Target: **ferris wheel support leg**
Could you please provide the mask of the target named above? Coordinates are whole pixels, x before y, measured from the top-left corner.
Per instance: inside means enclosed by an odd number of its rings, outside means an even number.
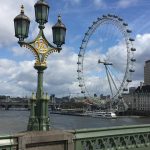
[[[116,85],[114,80],[108,68],[107,69],[109,74],[114,85],[116,89],[117,90],[118,90],[117,85]]]
[[[108,72],[108,69],[106,65],[105,64],[106,73],[108,81],[110,88],[110,90],[113,98],[113,92],[110,80]]]

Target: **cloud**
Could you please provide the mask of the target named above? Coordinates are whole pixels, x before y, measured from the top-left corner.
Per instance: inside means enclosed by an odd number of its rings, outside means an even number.
[[[78,86],[79,84],[77,80],[77,65],[76,63],[78,58],[77,53],[74,52],[74,48],[64,46],[60,54],[56,53],[51,54],[48,58],[48,67],[44,74],[44,91],[50,94],[56,94],[56,96],[62,96],[69,95],[69,91],[72,93],[80,93],[80,89]],[[37,71],[33,67],[35,61],[22,61],[18,62],[13,60],[5,59],[0,59],[0,85],[1,83],[0,90],[1,94],[16,96],[20,96],[31,95],[31,91],[36,91],[37,81]],[[108,85],[108,80],[105,74],[105,71],[102,66],[100,67],[97,61],[101,56],[105,58],[104,54],[100,54],[98,50],[94,50],[88,52],[85,57],[85,70],[87,73],[85,77],[86,84],[91,94],[96,93],[102,94],[100,93],[110,94],[110,89]],[[144,62],[149,59],[149,55],[150,43],[149,45],[150,37],[149,33],[141,35],[137,35],[135,39],[136,39],[134,44],[137,49],[135,56],[137,60],[135,68],[136,72],[133,75],[133,82],[130,86],[138,85],[139,82],[143,80]],[[111,55],[112,61],[118,61],[118,58],[123,59],[125,54],[120,50],[121,42],[119,47],[119,44],[110,49],[107,54]],[[92,72],[98,72],[97,73]],[[112,77],[115,78],[115,76]]]
[[[69,47],[64,47],[60,54],[54,53],[49,56],[48,61],[48,67],[44,74],[44,86],[45,92],[47,92],[50,94],[55,94],[58,96],[68,95],[69,93],[68,88],[72,93],[74,92],[78,92],[79,94],[79,90],[80,90],[78,86],[75,87],[75,85],[78,85],[77,76],[77,71],[76,73],[77,67],[77,63],[76,65],[77,59],[77,54],[73,52],[73,48]],[[0,90],[1,92],[0,94],[5,94],[13,96],[21,96],[30,95],[32,91],[36,91],[37,81],[37,71],[33,68],[34,64],[34,61],[22,61],[18,62],[13,60],[5,59],[0,59],[0,70],[3,72],[0,72],[0,84],[6,86],[0,86]],[[15,92],[10,91],[12,87]]]
[[[81,2],[81,0],[63,0],[64,6],[64,10],[67,11],[65,10],[70,10],[70,6],[73,7],[71,6],[77,5],[78,6]]]
[[[95,0],[93,1],[95,6],[98,8],[105,7],[106,5],[106,3],[102,0]]]
[[[69,95],[69,89],[71,93],[80,93],[80,88],[78,87],[77,74],[77,65],[76,63],[78,58],[76,50],[73,47],[65,46],[60,54],[56,53],[50,55],[48,59],[48,67],[44,75],[44,89],[50,94],[55,93],[56,96]],[[37,81],[37,75],[36,71],[33,67],[35,61],[23,61],[23,60],[19,62],[15,60],[5,59],[0,59],[0,94],[4,94],[18,96],[31,95],[32,90],[36,91]],[[24,3],[25,9],[25,14],[33,20],[34,16],[34,5],[37,0],[32,0],[28,1],[24,0],[16,1],[18,0],[9,1],[11,0],[5,0],[5,2],[1,2],[0,11],[1,15],[0,16],[1,21],[0,28],[1,33],[0,36],[0,47],[3,48],[7,46],[12,46],[17,40],[14,36],[14,27],[13,22],[14,16],[18,15],[20,11],[20,5]],[[88,76],[86,78],[88,86],[92,93],[97,92],[101,86],[101,93],[109,90],[107,79],[104,76],[104,68],[100,67],[97,62],[99,58],[103,57],[103,59],[106,59],[106,55],[99,53],[99,49],[95,49],[92,52],[91,48],[96,45],[96,41],[89,40],[89,46],[90,51],[86,54],[85,61],[88,63],[84,66]],[[146,34],[140,34],[136,36],[135,46],[137,49],[135,56],[137,60],[135,68],[136,71],[133,75],[134,83],[130,85],[137,85],[143,78],[143,73],[144,61],[149,59],[149,55],[150,45],[149,43],[150,39],[150,34],[148,33]],[[112,56],[112,60],[111,58],[110,61],[117,62],[119,57],[123,61],[125,54],[120,51],[121,47],[121,42],[120,45],[117,45],[108,50],[107,56]],[[18,46],[14,46],[10,48],[15,56],[19,57],[24,56],[27,51],[26,49],[23,49]],[[119,7],[124,8],[128,7],[134,4],[135,6],[137,0],[125,1],[121,0],[117,3]],[[51,24],[47,24],[45,29],[45,33],[48,39],[52,40]],[[93,0],[94,3],[98,8],[106,6],[106,3],[102,0]],[[36,36],[38,33],[38,28],[34,28],[35,24],[31,22],[31,29],[33,32],[31,38]],[[69,3],[69,9],[71,5],[80,4],[82,0],[68,0],[66,3]],[[101,82],[98,76],[99,76],[104,79]],[[119,69],[122,69],[121,65],[118,65]],[[73,38],[78,40],[79,36]],[[74,11],[81,11],[79,8]],[[92,73],[94,72],[99,72],[96,74]],[[101,41],[100,44],[101,44],[105,41]],[[10,13],[6,13],[9,11]]]
[[[74,85],[78,83],[77,78],[77,63],[76,65],[77,59],[77,54],[73,52],[73,48],[69,47],[64,47],[61,53],[55,53],[49,56],[48,61],[48,68],[45,73],[48,74],[48,75],[45,80],[47,84],[47,88],[53,93],[58,94],[68,94],[68,88],[71,90]],[[75,90],[70,92],[78,92],[74,89]],[[79,88],[77,87],[76,88],[79,92]]]
[[[150,34],[146,34],[140,35],[140,34],[136,36],[135,46],[137,49],[136,54],[135,52],[135,56],[137,60],[137,61],[135,65],[135,67],[136,71],[134,76],[135,80],[142,80],[143,82],[144,72],[144,67],[145,61],[150,59],[149,55],[150,45],[149,43],[150,39]]]
[[[80,3],[82,1],[80,0],[70,0],[75,3]]]
[[[4,94],[14,96],[22,96],[23,94],[27,94],[27,96],[32,89],[29,87],[33,87],[34,83],[36,82],[35,73],[36,73],[33,68],[33,62],[29,61],[23,61],[19,63],[16,62],[12,60],[6,59],[0,59],[0,70],[2,71],[0,74],[0,85],[1,83],[0,90],[0,94]]]
[[[138,0],[119,0],[118,5],[117,3],[118,7],[123,8],[125,8],[136,5],[138,2]]]
[[[16,56],[21,56],[25,54],[27,49],[23,47],[15,46],[13,47],[11,48],[13,49],[11,49],[15,57]]]
[[[1,30],[0,39],[0,46],[6,46],[10,45],[14,42],[16,42],[16,38],[14,36],[14,25],[13,21],[14,17],[18,15],[20,12],[20,7],[23,3],[24,4],[25,10],[25,14],[31,18],[32,21],[34,14],[34,8],[33,10],[34,6],[35,0],[25,1],[27,0],[20,0],[22,1],[14,0],[12,1],[8,0],[4,0],[6,1],[1,1],[0,12],[1,15],[0,16],[1,23],[0,24],[0,32]],[[12,13],[7,13],[10,12]]]

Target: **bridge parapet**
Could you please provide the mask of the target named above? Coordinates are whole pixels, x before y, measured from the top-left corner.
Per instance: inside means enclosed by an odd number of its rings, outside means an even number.
[[[126,126],[116,127],[106,128],[88,129],[84,129],[68,131],[53,130],[46,132],[26,132],[17,134],[13,136],[1,136],[0,139],[0,150],[37,150],[35,149],[42,150],[56,150],[54,149],[61,150],[126,150],[124,149],[133,150],[150,150],[150,125],[138,125],[134,126]]]
[[[9,136],[0,136],[0,150],[17,150],[18,148],[18,137],[7,135]]]
[[[135,126],[129,126],[115,127],[107,128],[93,129],[89,129],[75,130],[74,134],[75,136],[74,142],[75,146],[75,150],[117,150],[122,149],[120,150],[126,149],[137,150],[135,149],[142,150],[150,150],[150,125],[137,125]]]

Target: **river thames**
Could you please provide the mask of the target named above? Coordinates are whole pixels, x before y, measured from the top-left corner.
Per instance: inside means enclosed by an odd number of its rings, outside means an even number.
[[[74,116],[64,115],[54,114],[50,114],[51,126],[52,128],[59,129],[69,130],[72,129],[91,128],[109,127],[114,126],[133,125],[146,124],[150,124],[150,118],[142,117],[143,118],[135,117],[118,117],[117,119],[113,119],[95,118],[90,117]],[[0,134],[2,135],[11,134],[23,131],[25,131],[27,126],[29,115],[29,111],[15,111],[9,110],[11,111],[0,111]]]

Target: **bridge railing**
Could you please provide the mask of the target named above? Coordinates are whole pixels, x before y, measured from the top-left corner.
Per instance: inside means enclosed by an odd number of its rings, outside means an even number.
[[[126,149],[137,150],[135,149],[142,150],[150,150],[150,125],[138,125],[134,126],[129,126],[113,127],[109,128],[91,129],[87,129],[75,130],[73,134],[75,135],[74,144],[75,150],[117,150],[122,149],[120,150]]]
[[[56,150],[122,150],[126,149],[131,150],[150,150],[150,125],[138,125],[134,126],[126,126],[116,127],[106,128],[88,129],[84,129],[69,131],[63,132],[65,131],[57,131],[53,130],[48,132],[27,132],[13,136],[0,136],[0,150],[20,150],[31,149],[27,147],[30,145],[31,146],[33,150],[39,147],[44,147],[43,149],[47,148],[51,149],[54,147],[58,149]]]
[[[17,137],[8,135],[9,136],[0,136],[0,150],[17,150],[18,144],[18,138]]]

